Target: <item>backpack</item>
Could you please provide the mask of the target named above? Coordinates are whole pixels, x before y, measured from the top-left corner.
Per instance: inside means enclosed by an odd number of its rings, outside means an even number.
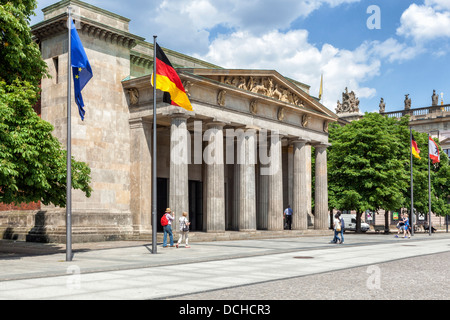
[[[345,228],[345,222],[343,218],[341,216],[340,218],[341,228]]]
[[[163,226],[167,226],[168,224],[168,220],[165,213],[161,218],[161,225]]]

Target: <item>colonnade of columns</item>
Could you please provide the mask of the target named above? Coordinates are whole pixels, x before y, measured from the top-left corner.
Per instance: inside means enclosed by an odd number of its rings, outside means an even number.
[[[269,135],[265,145],[260,142],[259,148],[267,146],[268,157],[272,160],[270,164],[259,162],[255,165],[258,151],[257,136],[253,131],[244,129],[242,137],[237,139],[236,148],[237,154],[240,158],[238,163],[234,164],[234,182],[239,188],[234,197],[237,202],[234,208],[234,226],[240,231],[254,231],[258,229],[277,230],[283,230],[283,190],[283,184],[282,143],[281,139],[274,139]],[[308,229],[308,216],[311,212],[311,145],[315,146],[315,200],[314,229],[328,229],[328,221],[327,144],[316,144],[309,140],[300,138],[295,140],[289,140],[293,147],[292,198],[293,219],[292,224],[292,229],[303,230]],[[224,150],[225,124],[220,122],[211,122],[206,124],[206,130],[203,139],[205,146],[203,150],[203,164],[205,168],[203,177],[205,214],[204,232],[224,232],[226,228],[225,155]],[[188,154],[181,150],[190,150],[190,143],[187,128],[187,121],[188,117],[182,114],[171,115],[170,173],[169,186],[169,205],[173,211],[180,213],[189,207],[188,176]]]

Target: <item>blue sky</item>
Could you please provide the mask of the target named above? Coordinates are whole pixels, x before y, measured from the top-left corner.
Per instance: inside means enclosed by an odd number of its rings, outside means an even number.
[[[323,104],[333,111],[345,88],[355,92],[360,101],[361,112],[377,112],[381,96],[386,101],[386,111],[402,110],[405,94],[410,94],[413,108],[430,106],[433,89],[438,93],[444,92],[444,103],[450,103],[449,59],[450,35],[450,0],[418,0],[414,1],[398,0],[150,0],[87,0],[86,2],[131,19],[129,31],[152,42],[154,34],[158,35],[158,42],[161,46],[187,54],[227,68],[274,69],[286,76],[310,85],[312,95],[318,96],[321,73],[324,78],[324,97]],[[38,0],[37,16],[32,18],[31,25],[44,19],[41,10],[58,1],[54,0]],[[380,29],[369,29],[366,22],[373,22],[373,11],[367,12],[371,5],[379,9]]]

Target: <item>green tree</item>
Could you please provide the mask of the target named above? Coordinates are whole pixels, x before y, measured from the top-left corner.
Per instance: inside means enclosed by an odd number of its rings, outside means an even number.
[[[53,126],[39,117],[32,108],[38,100],[40,78],[48,76],[45,62],[41,58],[37,45],[32,41],[29,25],[29,18],[36,6],[36,0],[26,0],[8,1],[0,0],[0,133],[0,202],[7,203],[17,203],[39,201],[45,204],[53,204],[59,206],[66,206],[66,152],[56,138],[52,136]],[[90,181],[90,169],[85,163],[72,160],[72,178],[73,188],[82,190],[88,198],[91,194]]]
[[[330,141],[332,145],[329,151],[329,200],[331,208],[357,210],[357,228],[359,228],[361,214],[366,210],[376,211],[383,208],[386,212],[396,210],[402,207],[411,209],[410,148],[409,116],[400,119],[388,118],[375,113],[366,114],[362,119],[351,123],[343,127],[336,124],[330,125]],[[421,153],[421,159],[413,158],[413,181],[414,207],[418,212],[427,213],[429,204],[428,187],[428,134],[412,131]],[[433,213],[444,216],[450,214],[450,207],[448,203],[450,195],[450,168],[448,159],[439,146],[441,155],[441,163],[431,164],[431,208]]]
[[[42,76],[47,75],[47,68],[46,63],[42,60],[38,46],[32,39],[29,24],[29,17],[34,14],[36,6],[36,0],[0,0],[0,76],[7,84],[11,84],[17,79],[30,82],[33,86],[38,86]]]
[[[363,118],[342,127],[336,124],[330,126],[330,141],[332,145],[329,152],[328,166],[329,174],[329,196],[330,206],[335,208],[357,210],[357,232],[360,231],[361,214],[367,210],[376,211],[380,209],[391,210],[397,209],[405,205],[405,193],[408,188],[409,178],[407,169],[409,161],[409,152],[405,151],[405,143],[397,137],[404,135],[409,136],[407,118],[399,121],[392,118],[388,118],[376,113],[366,113]]]

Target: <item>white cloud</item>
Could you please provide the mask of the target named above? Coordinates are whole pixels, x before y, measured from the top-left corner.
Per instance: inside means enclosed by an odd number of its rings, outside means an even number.
[[[436,8],[438,10],[450,10],[450,1],[446,0],[425,0],[425,5],[428,6],[432,6]]]
[[[368,49],[373,56],[383,60],[386,60],[390,62],[401,62],[415,58],[418,55],[423,52],[423,48],[417,46],[411,47],[405,44],[406,43],[401,43],[397,40],[393,38],[390,38],[382,42],[378,41],[374,41],[370,43],[366,43]]]
[[[141,19],[143,23],[154,29],[161,39],[167,39],[178,46],[172,48],[176,50],[182,48],[185,53],[199,52],[203,54],[207,51],[209,40],[217,35],[210,32],[221,25],[227,32],[233,31],[250,32],[255,35],[262,35],[267,34],[269,30],[286,30],[297,18],[304,18],[324,5],[336,6],[347,3],[359,2],[360,0],[250,0],[243,1],[239,0],[159,0],[159,4],[155,2],[152,8],[141,14],[146,17]]]
[[[321,74],[324,74],[324,104],[333,111],[345,87],[354,91],[360,99],[374,97],[377,93],[375,89],[365,86],[365,82],[372,79],[380,74],[382,62],[398,63],[411,59],[421,52],[419,46],[411,47],[393,38],[382,41],[367,41],[354,50],[347,50],[328,44],[319,47],[309,42],[307,30],[287,30],[295,20],[306,17],[323,6],[336,7],[345,4],[360,2],[360,0],[192,0],[153,0],[151,7],[146,0],[133,0],[131,5],[124,5],[122,0],[92,0],[88,3],[132,19],[129,32],[146,37],[157,34],[160,45],[229,68],[260,69],[274,69],[286,76],[311,85],[310,95],[318,96]],[[397,34],[417,40],[426,39],[434,35],[450,31],[450,27],[443,30],[450,18],[445,10],[450,8],[450,0],[425,0],[425,5],[421,6],[413,4],[402,15],[401,26],[397,29]],[[40,0],[39,4],[52,4],[55,0]],[[426,21],[426,26],[421,25],[421,21]]]
[[[449,1],[439,0],[427,0],[424,5],[412,4],[402,15],[400,20],[401,24],[397,31],[398,35],[414,39],[415,42],[421,44],[428,41],[443,37],[450,37],[450,11],[444,11],[450,9],[450,5]]]
[[[353,51],[339,49],[329,44],[323,45],[321,50],[308,42],[308,32],[304,30],[292,30],[285,33],[278,31],[272,31],[260,36],[256,36],[248,32],[239,31],[227,36],[224,35],[216,39],[210,44],[208,54],[197,57],[228,68],[259,69],[274,69],[283,75],[311,85],[310,95],[318,96],[321,74],[324,74],[324,105],[335,112],[336,104],[345,87],[356,92],[359,98],[372,98],[376,93],[376,89],[360,86],[361,83],[379,74],[381,64],[380,60],[373,58],[373,45],[365,44]]]

